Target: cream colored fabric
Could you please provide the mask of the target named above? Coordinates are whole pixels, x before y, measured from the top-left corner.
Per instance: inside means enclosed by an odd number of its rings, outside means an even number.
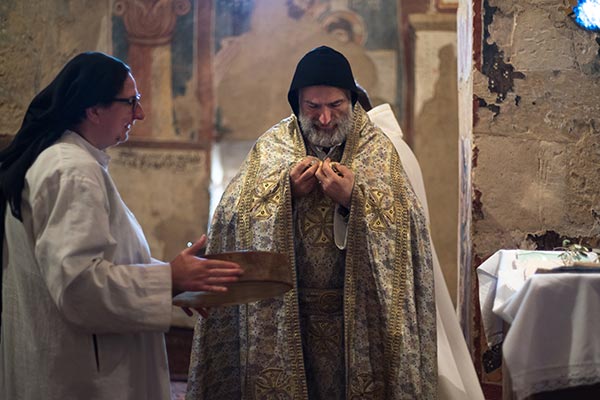
[[[31,400],[77,400],[81,399],[132,400],[146,399],[166,400],[170,398],[169,376],[163,334],[169,327],[171,316],[171,273],[169,265],[151,259],[148,246],[140,226],[122,201],[107,171],[108,156],[95,148],[74,132],[67,132],[58,142],[44,151],[27,172],[22,208],[24,222],[20,222],[8,211],[4,222],[6,231],[3,266],[3,306],[0,353],[0,398]]]
[[[439,261],[432,241],[432,248],[434,269],[437,330],[438,362],[438,395],[440,400],[473,400],[484,399],[483,394],[456,315],[442,272]],[[389,104],[383,104],[374,108],[368,112],[370,119],[386,133],[396,148],[403,166],[417,196],[420,200],[427,218],[429,220],[428,208],[424,184],[420,167],[415,155],[403,139],[403,135],[400,127]]]

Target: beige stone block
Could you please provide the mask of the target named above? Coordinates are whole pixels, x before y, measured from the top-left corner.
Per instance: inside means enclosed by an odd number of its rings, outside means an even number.
[[[511,52],[506,54],[511,63],[520,71],[560,70],[576,69],[577,65],[575,56],[574,41],[583,39],[575,34],[576,27],[565,13],[558,8],[556,2],[549,4],[532,7],[521,7],[513,22],[514,26],[513,39],[511,46]],[[592,45],[591,39],[588,45]]]
[[[513,231],[535,232],[541,229],[560,229],[564,224],[564,209],[567,183],[565,166],[566,146],[560,143],[542,142],[505,137],[477,136],[475,143],[478,149],[477,167],[473,171],[473,179],[474,187],[481,192],[481,198],[483,218],[474,222],[478,233],[492,233],[497,232],[508,234]]]
[[[591,237],[600,235],[600,218],[593,216],[600,214],[600,135],[598,123],[596,121],[596,130],[585,135],[581,140],[568,146],[566,163],[567,175],[567,189],[565,207],[565,218],[568,222],[567,231],[570,236],[582,236]]]
[[[473,244],[474,242],[475,253],[481,257],[486,257],[502,249],[506,249],[527,248],[524,240],[529,232],[518,230],[514,230],[512,231],[499,231],[481,232],[477,231],[477,233],[474,237]]]
[[[487,132],[494,135],[508,135],[525,139],[533,139],[568,142],[578,140],[586,133],[592,131],[598,132],[599,126],[597,118],[600,113],[600,104],[597,99],[600,88],[600,81],[576,71],[538,71],[528,73],[525,80],[515,80],[514,92],[510,93],[505,101],[497,105],[500,109],[498,115],[494,116],[493,112],[486,108],[480,107],[477,113],[478,123],[475,128],[475,132]],[[481,93],[482,89],[480,85],[476,90]],[[478,97],[485,98],[481,95],[475,93]]]

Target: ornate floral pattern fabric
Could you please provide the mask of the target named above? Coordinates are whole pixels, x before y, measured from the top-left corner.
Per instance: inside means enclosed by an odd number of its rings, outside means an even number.
[[[188,387],[188,399],[386,399],[436,399],[437,374],[435,314],[432,262],[426,222],[421,208],[407,180],[396,152],[387,137],[371,123],[360,106],[355,105],[353,129],[339,155],[339,161],[354,171],[355,181],[349,218],[346,250],[338,250],[333,243],[332,221],[335,205],[316,190],[304,199],[292,202],[289,175],[290,168],[307,154],[295,116],[285,119],[261,136],[227,189],[216,211],[209,237],[209,253],[238,250],[261,250],[282,252],[289,257],[295,287],[283,296],[249,304],[212,310],[210,318],[198,320],[194,337]]]

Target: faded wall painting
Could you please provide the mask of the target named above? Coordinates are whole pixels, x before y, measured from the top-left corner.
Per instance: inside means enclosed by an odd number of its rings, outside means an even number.
[[[457,10],[459,1],[457,0],[436,0],[436,4],[439,10],[452,10]]]
[[[142,96],[142,104],[146,111],[146,120],[132,131],[131,143],[144,145],[159,144],[170,146],[200,144],[200,138],[212,138],[214,108],[212,104],[212,68],[204,68],[212,63],[211,47],[212,37],[210,30],[206,33],[201,27],[212,26],[212,2],[185,0],[114,0],[113,5],[112,31],[113,41],[113,54],[129,64],[137,81],[138,89]]]
[[[215,0],[215,58],[214,63],[217,112],[217,133],[220,140],[254,140],[272,125],[291,114],[287,99],[287,92],[297,62],[309,50],[320,45],[328,45],[343,53],[350,61],[356,78],[368,91],[375,105],[388,101],[397,109],[401,100],[399,82],[401,66],[398,38],[396,2],[380,0],[359,1],[355,0],[336,1],[330,0]]]
[[[113,0],[111,10],[112,53],[128,63],[137,82],[146,118],[135,125],[126,144],[110,150],[112,158],[111,171],[125,201],[140,220],[155,257],[169,260],[182,250],[187,242],[195,240],[206,231],[209,199],[208,189],[210,176],[210,149],[214,128],[214,93],[212,81],[213,1],[177,0]]]
[[[309,50],[323,44],[339,50],[349,59],[358,82],[368,90],[374,104],[389,103],[397,110],[402,110],[402,63],[398,37],[396,2],[377,0],[364,1],[352,0],[337,1],[331,0],[224,0],[204,1],[182,0],[115,0],[113,4],[112,31],[113,53],[128,62],[134,72],[148,119],[132,131],[131,143],[198,144],[201,138],[211,138],[215,121],[218,139],[231,140],[254,139],[276,122],[291,114],[286,95],[296,63]]]

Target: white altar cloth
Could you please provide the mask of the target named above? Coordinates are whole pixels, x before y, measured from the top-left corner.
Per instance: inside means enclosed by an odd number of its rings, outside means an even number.
[[[504,360],[512,382],[512,389],[517,399],[521,399],[534,393],[562,389],[575,386],[600,383],[600,273],[569,273],[532,275],[536,265],[545,268],[562,266],[561,252],[535,252],[519,250],[501,250],[484,262],[477,270],[480,284],[480,304],[487,337],[490,344],[499,343],[502,339],[502,319],[511,325],[502,346]],[[597,258],[594,254],[588,254],[589,260]]]

